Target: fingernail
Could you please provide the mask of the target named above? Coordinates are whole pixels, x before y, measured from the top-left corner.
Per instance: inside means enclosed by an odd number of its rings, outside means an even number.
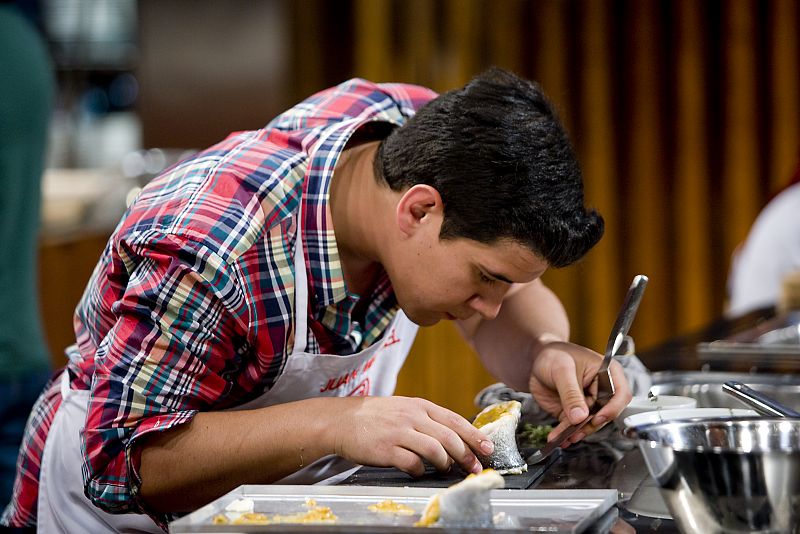
[[[481,463],[480,463],[477,459],[471,468],[469,472],[477,474],[482,472],[483,468]]]
[[[494,445],[492,441],[490,440],[481,440],[480,443],[480,447],[481,451],[485,454],[491,454],[494,450]]]
[[[588,415],[587,411],[583,408],[579,407],[574,407],[570,412],[570,420],[573,422],[578,422],[583,419]]]

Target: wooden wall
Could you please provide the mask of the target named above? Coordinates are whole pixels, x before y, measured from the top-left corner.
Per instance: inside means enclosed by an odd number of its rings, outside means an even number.
[[[725,283],[732,253],[769,197],[790,179],[800,147],[800,3],[790,0],[671,1],[553,0],[358,0],[344,4],[352,10],[352,42],[340,36],[339,46],[323,46],[320,56],[350,54],[353,74],[376,80],[408,80],[444,90],[460,85],[488,65],[499,65],[539,81],[560,109],[573,139],[585,172],[587,200],[606,216],[608,234],[580,265],[547,274],[544,279],[559,293],[572,319],[574,340],[602,350],[627,285],[636,273],[645,273],[652,279],[632,332],[641,348],[655,344],[675,335],[696,329],[721,315],[726,294]],[[473,393],[493,380],[476,366],[474,356],[458,339],[451,324],[424,330],[400,381],[399,392],[427,396],[466,414],[473,412],[470,402]],[[300,15],[302,23],[315,18],[316,11],[306,2]],[[301,62],[297,73],[306,76]]]
[[[545,281],[559,293],[571,317],[574,341],[602,350],[627,285],[636,273],[649,274],[651,281],[632,332],[641,348],[698,328],[722,314],[730,256],[769,197],[790,179],[800,147],[800,2],[787,0],[275,0],[222,2],[236,9],[220,8],[220,0],[142,0],[141,106],[146,144],[184,147],[217,141],[219,133],[265,123],[270,117],[259,115],[276,113],[313,92],[353,76],[424,84],[441,91],[459,86],[488,65],[498,65],[540,82],[562,113],[585,172],[587,200],[604,214],[608,226],[605,238],[579,265],[546,274]],[[423,330],[399,383],[399,392],[428,397],[468,415],[474,392],[492,381],[448,324]],[[176,36],[185,36],[184,54],[218,47],[210,62],[173,58],[174,66],[158,58],[165,43],[175,44]],[[174,114],[179,101],[158,95],[182,80],[189,85],[183,96],[193,101],[185,122]],[[285,42],[266,29],[277,27],[274,18],[264,22],[264,33],[254,29],[263,13],[284,18]],[[274,75],[249,73],[237,87],[231,65],[250,71],[266,68],[272,60]],[[271,58],[261,47],[286,45],[286,63]],[[225,45],[235,35],[235,61],[225,61]],[[200,79],[185,67],[206,68]],[[214,125],[202,124],[201,116],[214,117]],[[231,99],[214,87],[228,86]],[[253,3],[261,7],[246,17]],[[249,61],[239,55],[254,50]]]

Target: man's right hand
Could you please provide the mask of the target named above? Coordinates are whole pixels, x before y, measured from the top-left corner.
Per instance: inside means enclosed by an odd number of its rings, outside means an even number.
[[[441,471],[447,471],[455,462],[467,473],[478,473],[483,469],[475,453],[486,455],[493,451],[493,443],[483,433],[458,414],[424,399],[401,397],[350,397],[339,399],[330,405],[336,406],[337,414],[331,420],[334,453],[355,463],[381,467],[395,467],[414,476],[421,476],[424,472],[423,459]]]
[[[243,484],[269,484],[329,454],[337,454],[352,462],[381,467],[395,467],[416,476],[424,474],[423,459],[442,471],[457,463],[467,472],[479,472],[481,468],[476,456],[482,445],[493,446],[487,437],[458,414],[422,399],[398,397],[319,397],[252,410],[200,412],[188,423],[159,432],[151,432],[134,445],[141,450],[140,474],[142,481],[139,498],[151,510],[161,512],[191,511]]]

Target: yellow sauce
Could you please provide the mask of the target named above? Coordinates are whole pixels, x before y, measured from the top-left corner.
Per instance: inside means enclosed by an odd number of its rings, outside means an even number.
[[[260,513],[244,513],[236,519],[231,522],[235,525],[262,525],[287,523],[294,524],[327,523],[332,523],[336,522],[338,518],[329,507],[321,506],[314,506],[307,511],[294,514],[277,514],[270,516]],[[216,516],[213,520],[215,524],[227,524],[215,522],[221,516]]]
[[[229,522],[225,515],[221,514],[218,514],[212,518],[212,524],[217,525],[225,525],[229,524]]]
[[[477,428],[480,428],[497,420],[508,413],[510,408],[515,401],[505,401],[497,404],[490,409],[480,413],[475,419],[472,424]]]
[[[423,527],[429,527],[438,521],[440,514],[439,494],[435,494],[431,499],[425,509],[422,516],[418,521],[414,523],[414,526]]]
[[[268,516],[264,514],[251,512],[247,512],[241,514],[238,518],[232,521],[232,524],[237,525],[267,524],[269,524],[270,520]]]
[[[378,513],[402,515],[412,515],[415,513],[414,509],[404,504],[396,502],[392,500],[386,500],[367,506],[368,510]]]

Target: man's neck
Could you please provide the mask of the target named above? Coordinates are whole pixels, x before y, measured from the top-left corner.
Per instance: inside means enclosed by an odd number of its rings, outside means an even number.
[[[329,201],[338,250],[347,289],[352,293],[363,295],[371,288],[382,269],[379,262],[377,248],[379,236],[383,234],[381,211],[381,204],[386,202],[385,193],[375,179],[373,168],[373,162],[379,142],[369,142],[345,150],[337,163],[329,194]]]

